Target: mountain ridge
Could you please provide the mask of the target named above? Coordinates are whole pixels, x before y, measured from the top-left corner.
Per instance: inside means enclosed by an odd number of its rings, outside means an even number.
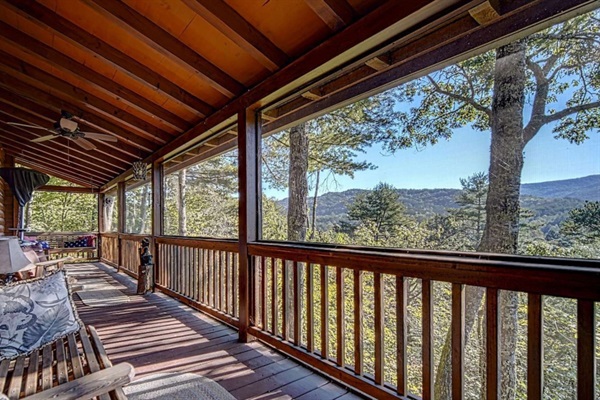
[[[586,201],[600,201],[600,174],[578,178],[525,184],[521,185],[521,206],[531,211],[535,216],[551,220],[556,224],[561,222],[572,208],[580,207]],[[405,205],[407,214],[420,220],[428,218],[436,214],[447,214],[447,209],[459,207],[455,200],[461,189],[451,189],[437,188],[435,189],[397,189],[401,202]],[[337,224],[347,215],[347,208],[358,194],[368,192],[368,189],[350,189],[340,192],[329,192],[317,197],[317,225],[321,228],[327,228]],[[287,209],[287,198],[277,201],[282,208]],[[313,198],[309,197],[308,204],[312,204]]]

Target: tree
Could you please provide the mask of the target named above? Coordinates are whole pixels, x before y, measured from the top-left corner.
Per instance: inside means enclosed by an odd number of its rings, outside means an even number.
[[[586,201],[582,207],[573,209],[569,212],[567,220],[561,225],[561,233],[575,241],[583,243],[592,243],[600,239],[600,201],[592,202]]]
[[[577,144],[585,141],[588,132],[598,127],[599,114],[600,64],[597,54],[600,49],[600,21],[597,11],[571,20],[452,66],[400,87],[395,92],[399,102],[417,104],[408,111],[401,113],[402,127],[395,140],[388,147],[393,151],[402,148],[432,144],[442,139],[449,139],[457,128],[469,125],[475,130],[491,132],[491,142],[488,196],[486,202],[486,223],[478,250],[487,252],[516,253],[518,244],[520,183],[525,146],[548,125],[552,125],[555,136]],[[504,340],[501,345],[502,379],[502,398],[514,399],[516,386],[515,365],[516,316],[518,304],[516,295],[503,292],[501,302],[503,310],[501,325]],[[447,339],[436,379],[435,397],[439,399],[450,398],[450,353]],[[483,290],[470,288],[467,292],[466,333],[468,337],[483,296]]]
[[[389,184],[381,182],[375,186],[373,190],[368,192],[359,194],[348,208],[348,216],[350,220],[361,224],[372,223],[373,238],[376,244],[383,237],[389,237],[394,230],[403,223],[405,209],[399,199],[399,195],[393,186]]]
[[[397,122],[397,118],[393,99],[390,94],[384,93],[352,104],[301,124],[288,131],[281,132],[264,139],[262,151],[263,179],[271,187],[277,189],[289,189],[291,199],[291,193],[303,193],[305,189],[301,187],[292,187],[291,184],[306,186],[308,190],[313,189],[313,200],[311,206],[311,238],[315,235],[317,201],[320,191],[336,184],[336,177],[343,175],[352,177],[356,171],[374,168],[370,163],[357,160],[357,155],[376,142],[385,142],[391,139]],[[288,207],[288,213],[295,221],[308,207],[306,200],[302,203],[295,200]],[[308,231],[308,213],[306,218],[302,217],[295,222],[294,229],[301,231]],[[304,160],[301,165],[291,163],[292,159],[297,160],[299,154],[307,158],[308,164],[304,171]],[[299,139],[299,132],[306,136],[299,142],[292,143],[292,135],[295,140]],[[301,240],[305,240],[306,233],[300,234]],[[289,233],[295,233],[290,237],[299,237],[294,231]],[[296,177],[290,182],[290,176]],[[301,182],[300,176],[305,176]]]

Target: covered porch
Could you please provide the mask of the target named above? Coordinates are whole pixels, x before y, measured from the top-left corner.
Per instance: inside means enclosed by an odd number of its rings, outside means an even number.
[[[79,300],[76,305],[80,316],[86,325],[92,325],[96,328],[113,363],[128,362],[134,366],[137,379],[159,373],[173,372],[198,374],[216,381],[237,399],[278,399],[297,398],[332,399],[341,398],[348,400],[359,398],[340,385],[286,357],[257,341],[246,343],[239,342],[236,330],[204,314],[188,307],[160,292],[145,296],[136,296],[136,281],[123,274],[117,274],[114,269],[100,263],[68,265],[67,271],[81,285],[100,279],[129,296],[129,301],[107,307],[88,306]]]
[[[69,182],[71,186],[47,185],[41,192],[95,195],[95,226],[84,234],[96,236],[97,263],[68,266],[74,277],[101,276],[130,295],[130,302],[106,308],[77,304],[83,321],[96,327],[113,362],[132,362],[139,377],[166,371],[192,372],[212,378],[237,398],[332,398],[431,399],[441,390],[444,398],[465,399],[467,383],[488,399],[513,399],[502,379],[515,379],[502,364],[505,340],[502,304],[506,295],[514,297],[514,322],[522,333],[518,355],[520,392],[530,399],[554,398],[545,385],[546,298],[564,300],[572,312],[553,329],[570,328],[565,355],[576,373],[567,392],[579,399],[595,399],[599,396],[598,358],[600,265],[596,256],[528,254],[502,249],[475,251],[411,249],[400,246],[325,242],[306,240],[306,222],[302,238],[274,239],[265,233],[263,174],[270,155],[263,150],[265,138],[419,77],[598,9],[598,2],[585,0],[493,1],[402,1],[340,0],[238,1],[168,0],[155,7],[143,1],[34,1],[2,0],[0,6],[0,160],[3,166],[26,166]],[[181,175],[177,192],[174,177],[191,167],[226,154],[235,170],[223,180],[236,190],[227,198],[236,205],[229,234],[189,234],[183,229]],[[149,295],[133,295],[140,270],[140,241],[148,238],[153,259]],[[18,228],[18,208],[5,184],[0,191],[4,234]],[[219,219],[217,197],[206,207],[204,220]],[[518,217],[519,207],[508,196],[502,204]],[[596,97],[572,109],[589,111],[597,101]],[[135,217],[128,211],[133,196],[139,196]],[[477,333],[477,350],[467,339]],[[479,365],[469,365],[474,353]]]

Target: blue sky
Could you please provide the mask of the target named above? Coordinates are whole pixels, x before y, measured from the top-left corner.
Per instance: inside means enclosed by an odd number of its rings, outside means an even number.
[[[368,161],[378,166],[375,170],[356,172],[354,179],[347,177],[337,177],[339,186],[329,191],[341,191],[353,188],[372,188],[379,182],[387,182],[398,188],[460,188],[460,179],[481,171],[487,172],[489,163],[490,132],[475,132],[465,128],[455,132],[454,136],[450,139],[422,149],[408,149],[400,151],[393,155],[384,155],[381,148],[377,146],[370,148],[366,154],[360,154],[358,159]],[[590,139],[579,145],[574,145],[563,139],[554,139],[550,127],[546,125],[525,148],[525,161],[522,176],[522,183],[529,183],[576,178],[600,173],[600,132],[589,132]],[[287,198],[287,192],[276,191],[265,188],[267,196],[279,198]]]

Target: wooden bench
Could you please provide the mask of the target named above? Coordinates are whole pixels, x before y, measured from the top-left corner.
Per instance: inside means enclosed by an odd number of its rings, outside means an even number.
[[[44,251],[49,260],[56,258],[68,257],[72,257],[77,260],[93,260],[97,259],[97,234],[93,233],[83,232],[53,233],[44,232],[44,233],[29,233],[27,237],[34,238],[39,241],[46,241],[50,247]],[[95,236],[95,246],[83,247],[66,247],[63,245],[67,242],[73,242],[78,240],[78,238],[83,236]]]
[[[91,325],[83,328],[79,331],[33,352],[26,356],[21,356],[13,360],[3,360],[0,364],[0,387],[2,391],[10,400],[17,399],[37,400],[48,399],[81,399],[97,397],[102,400],[127,399],[121,387],[130,382],[135,374],[131,364],[123,363],[113,366],[110,361],[96,331]]]

